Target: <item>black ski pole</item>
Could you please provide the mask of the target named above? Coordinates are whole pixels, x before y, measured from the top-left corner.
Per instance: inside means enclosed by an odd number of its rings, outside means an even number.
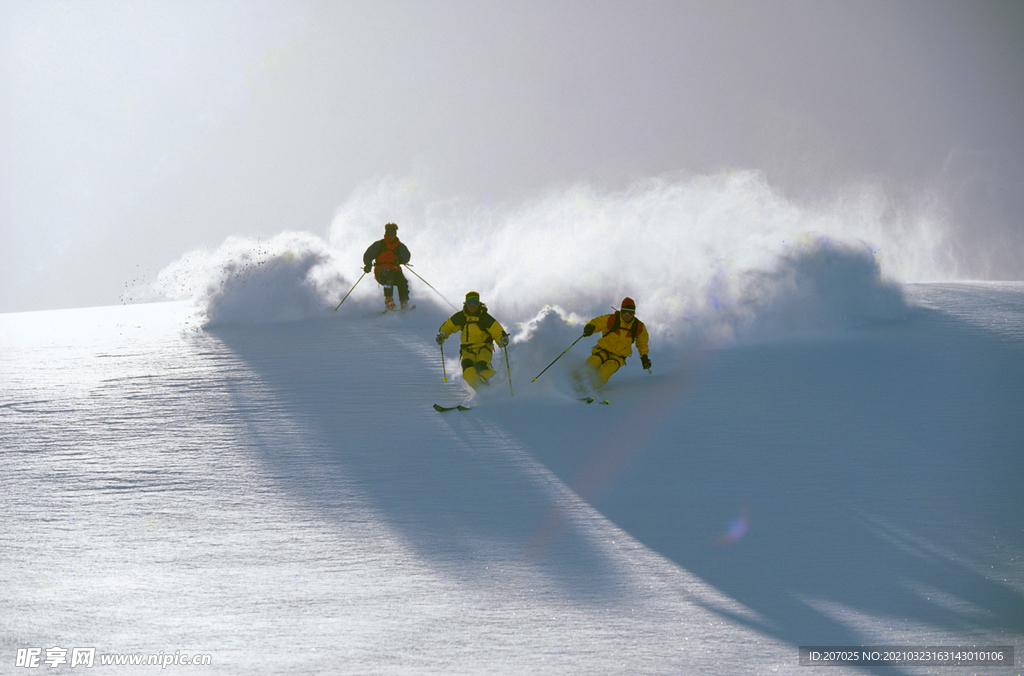
[[[349,291],[334,310],[334,312],[337,312],[341,305],[347,298],[351,293],[359,282],[367,273],[363,272],[359,279],[353,284]]]
[[[435,288],[427,282],[417,273],[413,270],[410,264],[406,263],[405,266],[411,272],[425,284],[434,291],[454,309],[458,310],[458,307],[452,303],[445,297]]]
[[[508,346],[504,346],[503,350],[505,354],[507,370],[509,380],[510,390],[510,396],[515,396],[512,388],[512,380],[511,376],[509,360],[508,351]]]
[[[570,350],[577,342],[582,339],[586,335],[581,335],[567,348],[557,357],[543,370],[537,376],[533,378],[533,382],[536,382],[538,378],[556,362]]]

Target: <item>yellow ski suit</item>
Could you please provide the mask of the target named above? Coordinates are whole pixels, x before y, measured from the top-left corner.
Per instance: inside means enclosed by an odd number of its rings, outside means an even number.
[[[445,321],[438,331],[445,339],[456,332],[461,332],[460,354],[464,380],[475,389],[480,382],[485,382],[496,373],[491,367],[490,363],[494,350],[494,342],[499,341],[505,333],[503,327],[487,313],[485,305],[481,304],[480,309],[476,314],[460,311]]]
[[[644,324],[635,318],[628,322],[617,313],[597,316],[588,323],[602,334],[586,363],[594,370],[590,375],[594,389],[604,386],[608,380],[625,362],[627,357],[632,354],[632,347],[635,342],[639,355],[647,355],[649,335]],[[632,336],[635,330],[637,336]]]

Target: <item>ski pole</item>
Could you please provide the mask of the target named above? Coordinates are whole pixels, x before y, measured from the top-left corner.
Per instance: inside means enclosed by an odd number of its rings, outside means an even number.
[[[452,303],[445,297],[435,288],[427,282],[417,273],[413,270],[410,264],[406,263],[405,266],[411,272],[425,284],[434,291],[454,309],[458,310],[457,306]]]
[[[347,298],[351,293],[359,282],[367,273],[363,272],[359,279],[353,284],[349,291],[334,310],[334,312],[337,312],[341,305]]]
[[[510,396],[515,396],[512,388],[512,380],[511,376],[509,360],[508,352],[508,348],[506,345],[503,349],[505,355],[507,370],[509,380],[510,390]]]
[[[570,350],[577,342],[582,339],[586,335],[581,335],[567,348],[557,357],[543,370],[537,376],[533,378],[533,382],[536,382],[538,378],[556,362]]]
[[[439,343],[441,352],[442,365],[443,375],[443,382],[447,382],[447,377],[446,372],[445,361],[443,351],[443,343]]]

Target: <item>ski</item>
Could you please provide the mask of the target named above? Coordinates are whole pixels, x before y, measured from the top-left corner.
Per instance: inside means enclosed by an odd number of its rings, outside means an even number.
[[[452,410],[467,411],[471,410],[471,407],[468,407],[461,404],[453,406],[442,406],[435,403],[433,406],[434,409],[439,412],[451,411]]]
[[[591,396],[587,396],[579,399],[579,400],[588,404],[595,403],[595,402],[600,404],[607,405],[610,403],[608,399],[602,400],[598,400]]]

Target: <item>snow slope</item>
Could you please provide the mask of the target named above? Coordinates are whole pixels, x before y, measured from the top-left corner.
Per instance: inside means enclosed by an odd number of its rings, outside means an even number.
[[[307,282],[317,256],[274,257],[254,274],[240,266],[204,298],[199,317],[187,303],[0,315],[4,527],[0,528],[0,672],[12,673],[17,648],[95,646],[98,652],[211,654],[210,668],[168,667],[193,673],[654,673],[675,674],[806,673],[796,659],[799,645],[1016,645],[1019,658],[1024,630],[1024,457],[1024,286],[1017,284],[892,285],[878,283],[856,254],[826,248],[799,255],[751,284],[740,299],[654,330],[652,376],[631,359],[602,392],[610,406],[577,403],[571,373],[593,342],[582,341],[535,383],[532,378],[580,334],[572,317],[550,308],[511,317],[490,308],[515,336],[510,352],[513,397],[503,376],[465,412],[435,413],[430,404],[461,399],[454,340],[447,343],[446,383],[434,334],[450,309],[415,282],[416,312],[381,316],[378,297],[354,297],[333,314]],[[878,673],[937,673],[909,668]]]

